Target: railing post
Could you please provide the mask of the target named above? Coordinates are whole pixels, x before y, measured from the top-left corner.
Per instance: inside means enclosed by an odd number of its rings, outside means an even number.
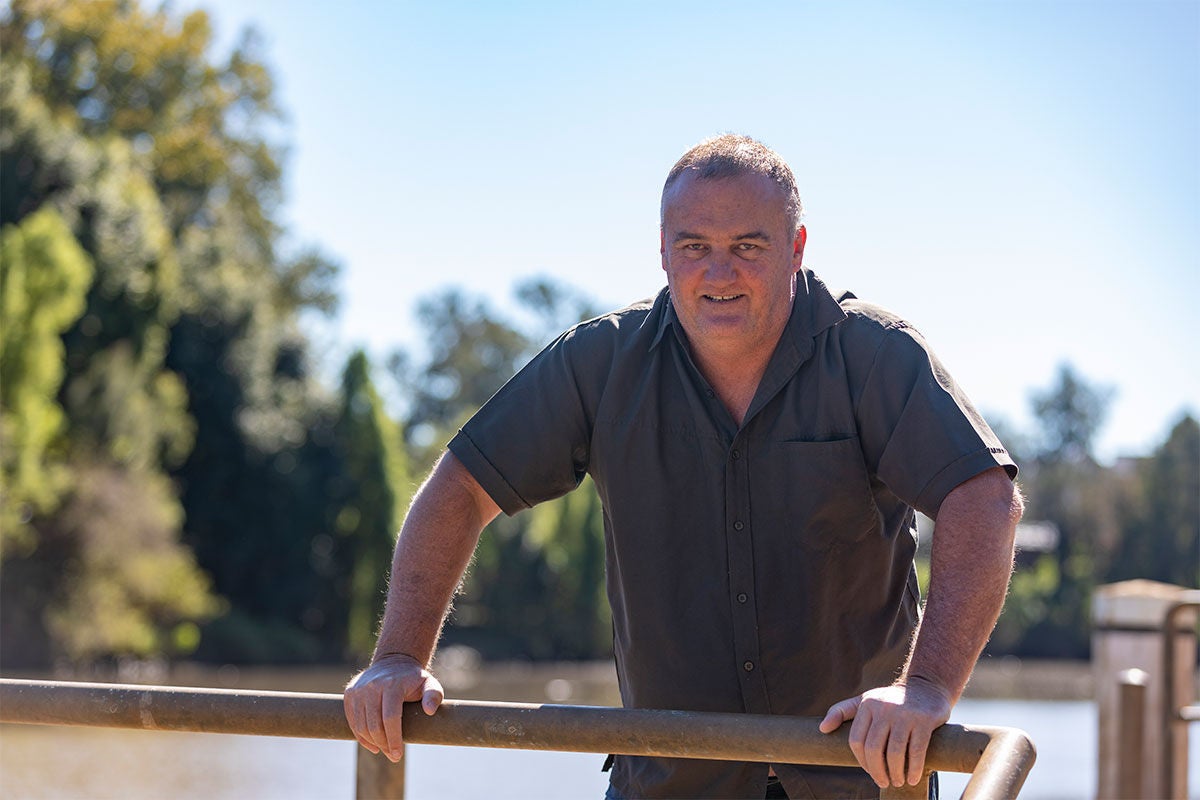
[[[398,763],[393,763],[382,754],[373,754],[360,746],[356,746],[356,787],[355,794],[356,800],[404,800],[405,784],[405,765],[406,761],[403,757]]]
[[[1118,758],[1117,789],[1119,797],[1131,800],[1142,797],[1143,772],[1141,754],[1144,749],[1144,734],[1146,722],[1145,698],[1148,675],[1142,670],[1135,668],[1122,671],[1119,675],[1119,695],[1117,719],[1120,758]]]
[[[1167,611],[1188,594],[1186,589],[1152,581],[1136,580],[1098,587],[1093,596],[1093,668],[1098,717],[1097,799],[1104,800],[1123,798],[1119,782],[1122,759],[1136,759],[1141,761],[1142,784],[1135,796],[1161,798],[1169,797],[1170,787],[1163,783],[1168,754],[1176,764],[1186,764],[1186,729],[1183,736],[1169,735],[1163,724],[1166,712],[1168,680],[1175,680],[1175,699],[1182,704],[1190,700],[1195,657],[1195,612],[1179,616],[1172,664],[1165,663],[1162,627]],[[1127,752],[1122,748],[1119,706],[1119,673],[1136,667],[1147,672],[1142,721],[1143,738],[1140,752]]]

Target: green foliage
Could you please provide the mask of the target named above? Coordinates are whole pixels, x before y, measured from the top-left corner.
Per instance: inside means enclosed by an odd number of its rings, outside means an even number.
[[[1094,440],[1105,415],[1110,391],[1091,385],[1068,366],[1062,366],[1053,385],[1032,398],[1040,429],[1030,438],[1041,443],[1034,457],[1022,462],[1022,485],[1027,497],[1026,520],[1052,522],[1060,534],[1056,550],[1032,559],[1019,555],[1007,603],[989,646],[989,652],[1039,657],[1087,657],[1089,650],[1091,594],[1101,583],[1140,577],[1183,586],[1198,586],[1200,563],[1200,428],[1192,416],[1184,415],[1167,440],[1149,459],[1123,459],[1109,468],[1092,459]]]
[[[248,32],[223,64],[214,64],[209,56],[212,33],[207,13],[197,10],[177,21],[165,8],[150,14],[129,0],[14,0],[0,39],[0,49],[18,55],[31,67],[33,84],[51,108],[70,113],[82,134],[91,140],[114,136],[134,144],[148,159],[174,235],[178,236],[185,226],[200,223],[214,204],[229,204],[259,244],[271,241],[278,230],[271,217],[278,202],[280,170],[274,150],[264,139],[264,128],[279,115],[272,102],[273,83],[268,69],[258,60],[258,38]],[[208,196],[218,186],[224,190],[220,199]]]
[[[547,626],[547,634],[552,638],[557,657],[574,659],[593,658],[607,655],[611,649],[612,624],[610,610],[605,592],[605,547],[602,505],[591,478],[585,478],[579,489],[556,501],[532,509],[527,540],[538,549],[545,561],[548,595],[546,606],[555,610]]]
[[[484,532],[446,633],[447,640],[472,645],[491,657],[560,658],[596,658],[611,653],[611,623],[604,591],[604,546],[602,513],[598,496],[589,479],[578,491],[513,518],[500,517]],[[394,356],[389,365],[410,408],[405,427],[419,459],[428,465],[455,430],[543,345],[569,325],[596,314],[590,301],[568,288],[542,278],[519,283],[515,292],[521,314],[517,320],[503,316],[484,300],[455,289],[421,302],[418,310],[431,355],[422,369],[414,369],[407,353]]]
[[[1132,481],[1134,488],[1124,506],[1124,531],[1107,576],[1110,581],[1145,578],[1182,586],[1200,587],[1200,423],[1190,415],[1185,415],[1172,429],[1166,442],[1149,458],[1138,463]]]
[[[66,420],[56,397],[64,375],[62,333],[81,315],[92,274],[92,263],[58,213],[47,207],[15,225],[6,227],[0,237],[0,470],[0,557],[28,555],[36,546],[36,537],[27,524],[34,513],[47,514],[56,507],[66,479],[63,453],[53,451]]]
[[[117,655],[183,655],[227,661],[300,661],[360,656],[370,648],[395,532],[415,474],[428,468],[455,430],[545,343],[568,325],[597,313],[589,300],[561,284],[536,279],[515,287],[517,311],[509,316],[460,289],[427,298],[419,307],[427,359],[400,352],[389,362],[403,401],[402,426],[387,417],[361,352],[347,362],[339,392],[314,380],[299,315],[335,310],[337,264],[314,248],[284,249],[280,222],[282,127],[271,76],[251,31],[225,57],[215,57],[209,16],[145,10],[134,0],[11,0],[0,22],[0,477],[0,654],[6,664],[43,665],[56,658],[87,660]],[[1200,425],[1186,415],[1152,457],[1105,468],[1092,455],[1110,395],[1063,365],[1053,385],[1032,398],[1039,428],[1026,437],[1014,432],[1030,519],[1051,521],[1062,534],[1056,552],[1020,559],[1008,606],[990,646],[993,652],[1077,656],[1087,653],[1089,596],[1099,581],[1142,577],[1195,586],[1200,578]],[[603,593],[604,537],[601,505],[589,480],[578,491],[514,518],[500,518],[485,532],[446,636],[498,657],[591,658],[610,652],[611,623]]]
[[[67,412],[72,441],[90,450],[103,449],[116,461],[146,468],[164,458],[179,460],[190,446],[191,430],[185,413],[183,391],[176,377],[162,370],[171,323],[177,311],[178,269],[161,207],[145,171],[127,142],[113,137],[95,140],[82,135],[73,119],[47,106],[30,79],[32,59],[17,60],[15,53],[6,51],[0,98],[7,124],[0,142],[0,174],[6,176],[0,203],[4,224],[16,224],[36,208],[57,208],[95,265],[84,311],[63,335],[66,371],[61,399]],[[136,421],[129,420],[129,402],[147,410]]]
[[[472,298],[459,288],[449,290],[418,302],[418,318],[429,355],[421,369],[414,369],[410,355],[401,352],[393,355],[388,365],[408,403],[405,433],[420,448],[436,441],[438,448],[421,450],[422,461],[431,463],[441,449],[439,435],[455,430],[541,348],[565,328],[596,313],[591,302],[574,290],[544,278],[524,280],[515,287],[516,299],[529,318],[523,321],[503,318],[484,298]]]
[[[109,465],[77,465],[71,495],[44,534],[63,546],[62,587],[46,612],[46,623],[63,655],[78,662],[112,654],[142,656],[162,654],[185,655],[178,647],[195,647],[196,641],[186,633],[188,622],[212,616],[221,606],[209,592],[209,579],[197,569],[192,553],[178,543],[179,509],[165,476]]]
[[[1013,576],[1006,604],[989,643],[989,650],[994,653],[1008,653],[1019,652],[1023,654],[1047,650],[1047,642],[1038,641],[1030,632],[1042,625],[1051,615],[1052,596],[1060,584],[1061,579],[1058,560],[1052,555],[1045,554],[1038,557],[1032,564],[1018,567]]]
[[[307,373],[305,343],[295,319],[304,306],[332,310],[335,264],[311,248],[293,256],[280,253],[278,123],[270,73],[257,57],[258,39],[248,33],[222,63],[210,58],[211,28],[203,11],[178,18],[165,9],[150,13],[128,0],[15,0],[0,23],[0,112],[0,222],[13,226],[44,207],[57,209],[95,266],[84,310],[62,335],[64,374],[56,399],[64,412],[63,451],[74,473],[71,504],[88,503],[88,477],[98,471],[144,487],[120,496],[145,511],[163,543],[184,537],[222,594],[270,627],[291,626],[316,642],[326,618],[320,603],[320,541],[328,515],[326,487],[337,470],[327,401]],[[45,546],[32,562],[5,562],[4,640],[17,636],[19,610],[40,619],[40,608],[57,608],[44,651],[91,659],[109,647],[128,653],[194,643],[196,627],[213,609],[205,580],[186,580],[166,545],[151,551],[190,599],[159,596],[140,585],[137,571],[113,569],[104,558],[78,557],[69,575],[45,559],[100,552],[92,543],[121,537],[100,514],[92,526],[67,520],[68,504],[31,522]],[[130,608],[128,630],[85,641],[91,623],[74,596]],[[169,606],[186,618],[164,637],[159,627],[136,619],[136,608],[163,619]]]
[[[1032,398],[1032,406],[1039,423],[1041,443],[1037,459],[1044,463],[1068,462],[1075,463],[1092,460],[1095,437],[1103,423],[1112,394],[1112,390],[1087,384],[1068,363],[1059,366],[1055,384],[1044,392],[1035,392]]]
[[[334,523],[337,536],[347,543],[341,549],[348,554],[349,599],[347,644],[350,652],[359,657],[369,656],[374,646],[377,623],[381,615],[386,591],[386,581],[400,521],[399,510],[407,505],[406,488],[409,482],[398,429],[388,417],[370,377],[368,360],[361,350],[352,355],[343,373],[341,411],[335,430],[342,467],[341,473],[349,490],[343,498]]]

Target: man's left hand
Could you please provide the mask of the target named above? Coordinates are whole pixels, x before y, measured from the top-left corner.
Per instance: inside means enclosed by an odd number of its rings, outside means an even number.
[[[822,733],[832,733],[846,721],[853,720],[849,736],[850,747],[861,766],[882,789],[889,786],[918,785],[924,774],[924,764],[932,731],[949,719],[952,704],[945,691],[931,682],[910,676],[905,682],[874,689],[834,704],[819,725]]]

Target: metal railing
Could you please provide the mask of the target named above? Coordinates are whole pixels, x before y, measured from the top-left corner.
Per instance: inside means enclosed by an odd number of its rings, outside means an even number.
[[[436,715],[427,717],[416,703],[404,706],[403,729],[407,743],[663,756],[775,763],[855,765],[846,726],[832,734],[820,734],[816,718],[445,700]],[[0,679],[0,722],[107,727],[330,739],[354,739],[344,717],[341,695],[230,690]],[[946,725],[934,731],[926,762],[926,769],[973,773],[961,797],[973,800],[1016,798],[1035,759],[1035,749],[1027,734],[1014,728]],[[881,790],[881,798],[926,797],[927,781],[920,786]]]
[[[1200,589],[1180,592],[1180,599],[1169,607],[1164,619],[1162,630],[1164,679],[1163,730],[1166,747],[1164,752],[1162,786],[1166,787],[1169,798],[1186,798],[1187,768],[1186,761],[1182,770],[1178,770],[1175,764],[1175,739],[1180,736],[1186,742],[1188,724],[1200,718],[1200,707],[1183,705],[1177,697],[1176,689],[1177,683],[1175,649],[1182,616],[1185,611],[1200,608]]]

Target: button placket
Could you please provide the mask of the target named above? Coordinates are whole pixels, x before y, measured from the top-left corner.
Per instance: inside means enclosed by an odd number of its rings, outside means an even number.
[[[757,613],[754,601],[754,571],[753,532],[750,513],[749,458],[746,438],[740,431],[733,439],[726,452],[726,520],[730,601],[734,631],[734,653],[741,680],[743,703],[749,713],[769,713],[770,706],[760,662]]]

